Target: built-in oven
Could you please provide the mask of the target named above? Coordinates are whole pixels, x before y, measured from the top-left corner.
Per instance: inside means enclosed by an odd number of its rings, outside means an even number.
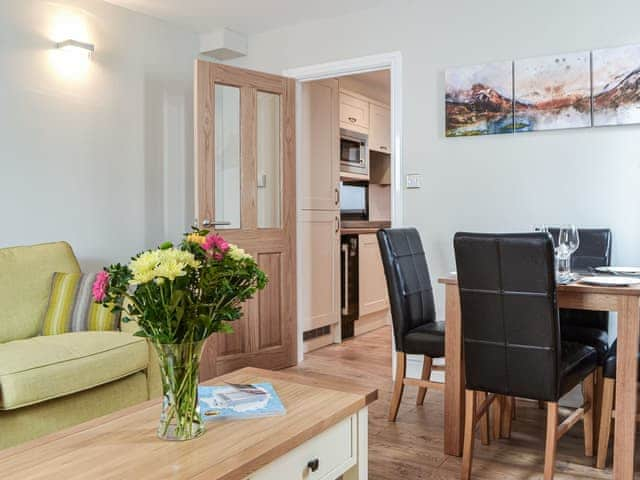
[[[369,221],[369,186],[367,182],[353,181],[342,181],[340,187],[340,213],[341,221]]]
[[[367,135],[343,129],[341,129],[340,152],[340,168],[342,173],[363,175],[368,177],[369,173],[369,166],[368,139]]]

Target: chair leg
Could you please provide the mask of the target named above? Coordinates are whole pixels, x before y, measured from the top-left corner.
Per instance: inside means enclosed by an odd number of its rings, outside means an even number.
[[[558,422],[558,402],[547,402],[547,414],[546,437],[545,455],[544,476],[544,480],[552,480],[554,476],[554,471],[556,455]]]
[[[542,410],[545,408],[545,402],[541,400],[539,400],[538,403],[538,408]]]
[[[511,438],[512,422],[512,413],[514,406],[515,401],[515,397],[505,397],[501,425],[501,432],[500,434],[501,438]]]
[[[423,380],[430,380],[432,366],[433,360],[431,357],[425,355],[423,359],[423,364],[421,378]],[[426,393],[427,393],[427,387],[419,387],[416,401],[416,405],[420,406],[423,405]]]
[[[594,383],[595,383],[594,392],[594,445],[598,445],[599,432],[600,418],[602,401],[603,389],[603,367],[601,366],[596,368],[595,372],[595,376]]]
[[[390,405],[390,409],[388,419],[391,422],[395,422],[398,412],[404,388],[404,380],[406,372],[406,356],[404,352],[396,352],[396,374],[394,386]]]
[[[462,469],[461,480],[469,480],[471,476],[472,461],[474,444],[475,417],[476,407],[476,393],[472,390],[465,390],[465,416],[464,431],[463,450]]]
[[[484,415],[477,420],[480,422],[480,429],[481,443],[484,445],[490,445],[490,431],[489,410],[487,410]],[[488,396],[487,392],[476,391],[476,407],[480,405],[487,400]]]
[[[589,408],[585,410],[583,418],[584,432],[584,438],[585,456],[590,457],[594,455],[593,451],[594,439],[594,405],[595,399],[594,388],[595,372],[585,378],[582,383],[583,396],[585,405],[588,404]]]
[[[502,415],[503,417],[505,397],[502,395],[498,395],[495,399],[492,406],[492,439],[498,439],[501,437]]]
[[[602,397],[599,429],[596,467],[600,469],[605,469],[611,430],[612,416],[614,399],[615,385],[615,379],[605,378],[602,383]]]

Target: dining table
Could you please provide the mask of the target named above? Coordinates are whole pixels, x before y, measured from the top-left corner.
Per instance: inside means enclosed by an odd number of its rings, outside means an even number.
[[[617,375],[615,397],[615,424],[613,476],[616,480],[631,480],[634,476],[634,461],[636,421],[638,368],[638,355],[640,336],[640,286],[608,286],[585,284],[579,280],[566,284],[559,284],[557,288],[557,307],[584,310],[617,312],[617,329],[618,335],[617,358]],[[443,284],[445,288],[445,320],[446,324],[445,343],[445,407],[444,450],[447,455],[462,456],[465,409],[464,395],[465,385],[464,358],[459,290],[456,275],[450,274],[438,279],[438,283]]]

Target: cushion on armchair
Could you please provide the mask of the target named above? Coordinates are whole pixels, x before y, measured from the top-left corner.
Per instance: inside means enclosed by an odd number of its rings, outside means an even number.
[[[146,369],[149,361],[149,352],[147,342],[142,338],[119,332],[78,332],[49,336],[42,336],[0,344],[0,410],[10,410],[79,392],[116,380]]]

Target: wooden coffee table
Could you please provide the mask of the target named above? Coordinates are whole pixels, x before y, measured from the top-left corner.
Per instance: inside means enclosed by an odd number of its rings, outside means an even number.
[[[246,383],[271,382],[288,410],[285,416],[245,420],[209,422],[204,436],[185,442],[169,442],[157,439],[156,432],[160,411],[160,400],[152,400],[126,409],[0,452],[0,470],[3,479],[45,479],[49,480],[94,479],[234,479],[292,479],[334,480],[342,475],[346,480],[367,479],[367,406],[377,399],[377,390],[359,386],[329,376],[267,371],[253,368],[245,368],[205,383],[212,386],[223,382]]]

